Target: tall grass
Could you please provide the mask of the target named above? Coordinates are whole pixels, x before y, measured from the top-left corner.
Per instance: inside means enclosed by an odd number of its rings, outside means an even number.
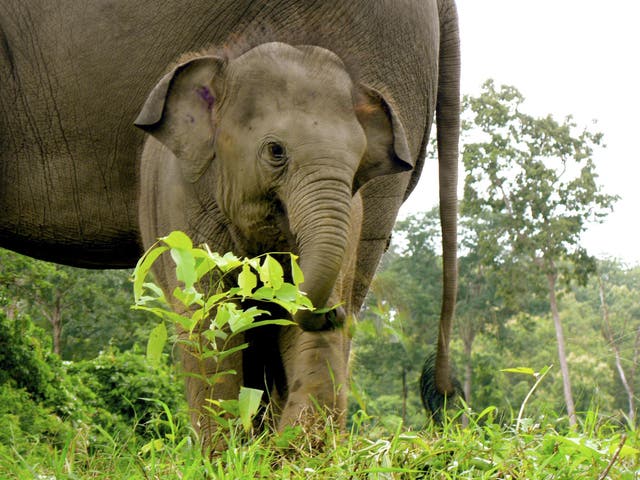
[[[577,427],[569,430],[565,419],[554,416],[526,417],[527,402],[546,373],[525,369],[510,369],[516,373],[531,375],[537,380],[517,413],[507,422],[496,420],[496,409],[492,407],[476,414],[468,409],[446,414],[442,425],[428,424],[421,431],[412,431],[399,425],[391,431],[361,409],[352,416],[348,432],[339,431],[327,418],[324,431],[305,432],[299,425],[279,433],[254,430],[252,418],[259,406],[251,396],[223,404],[219,413],[212,413],[220,425],[216,433],[224,439],[225,449],[212,455],[203,455],[199,441],[189,425],[186,412],[175,412],[159,399],[146,399],[160,405],[161,409],[151,417],[113,433],[87,419],[74,419],[73,428],[62,429],[57,444],[41,444],[42,436],[33,435],[30,449],[11,441],[6,445],[0,444],[0,479],[76,480],[81,479],[234,479],[257,478],[318,479],[575,479],[638,479],[640,475],[640,457],[638,431],[632,427],[612,423],[600,417],[597,410],[584,412]],[[302,282],[301,274],[296,275],[295,258],[291,257],[293,286],[283,280],[283,269],[270,257],[241,260],[227,255],[223,257],[193,246],[185,235],[173,233],[144,257],[136,270],[134,285],[139,307],[152,311],[163,318],[176,319],[187,330],[194,330],[197,323],[223,308],[224,302],[237,296],[244,298],[259,295],[289,309],[310,308],[296,289],[293,303],[291,288]],[[156,302],[163,298],[160,289],[144,282],[154,258],[169,249],[176,250],[178,277],[184,279],[184,289],[176,289],[173,295],[187,307],[188,315],[179,316],[161,307],[149,307],[146,298]],[[242,268],[236,287],[227,292],[215,292],[218,303],[210,301],[195,288],[201,277],[218,267],[223,276],[233,269]],[[256,322],[241,310],[228,308],[226,317],[213,329],[214,339],[225,338],[253,327],[280,320]],[[150,360],[158,363],[167,336],[163,324],[147,347]],[[221,357],[229,352],[222,349],[214,353]],[[257,277],[265,284],[257,289]],[[461,426],[464,415],[468,426]],[[142,295],[147,289],[154,295]]]
[[[395,431],[385,431],[370,416],[366,423],[353,423],[350,432],[338,432],[328,423],[319,449],[300,427],[290,429],[279,435],[271,432],[247,435],[239,424],[227,433],[228,449],[209,458],[203,455],[183,415],[174,416],[169,410],[153,421],[164,424],[157,431],[170,432],[142,442],[133,424],[130,431],[113,438],[105,430],[93,431],[89,425],[68,437],[61,447],[38,445],[28,454],[20,455],[8,445],[0,449],[0,479],[192,479],[213,478],[228,479],[251,478],[334,479],[450,479],[468,478],[493,479],[561,479],[586,478],[637,479],[640,475],[639,439],[637,430],[608,423],[594,411],[585,412],[577,430],[566,429],[564,420],[541,418],[501,425],[494,421],[495,409],[491,408],[479,413],[467,413],[470,425],[464,429],[459,421],[462,411],[446,418],[443,426],[429,424],[420,432],[399,428]]]

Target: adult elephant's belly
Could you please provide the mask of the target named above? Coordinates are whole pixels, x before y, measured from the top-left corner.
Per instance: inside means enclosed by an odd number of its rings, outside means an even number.
[[[136,174],[134,161],[125,155],[113,154],[97,156],[69,143],[56,145],[34,138],[31,144],[25,142],[4,150],[0,166],[0,246],[37,258],[88,268],[125,268],[134,266],[141,253],[136,216]],[[49,148],[62,148],[75,153],[52,154]]]

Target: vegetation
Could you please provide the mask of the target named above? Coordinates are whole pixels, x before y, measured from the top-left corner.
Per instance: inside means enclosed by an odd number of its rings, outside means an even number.
[[[565,401],[570,424],[575,425],[577,420],[568,367],[563,328],[558,309],[557,292],[561,274],[566,281],[573,277],[584,284],[587,274],[595,270],[594,261],[578,243],[588,223],[604,219],[617,197],[601,193],[592,159],[594,148],[600,145],[602,135],[586,130],[576,133],[576,126],[568,117],[562,124],[550,117],[536,118],[522,112],[523,96],[513,87],[496,88],[492,81],[487,81],[479,98],[466,98],[466,111],[472,117],[467,122],[466,129],[483,138],[465,143],[463,157],[466,174],[462,212],[470,226],[472,250],[482,257],[479,263],[503,269],[514,268],[522,279],[532,275],[541,275],[546,279],[550,313],[553,320]]]
[[[369,307],[368,318],[357,331],[356,382],[367,387],[355,388],[349,433],[334,432],[328,424],[324,443],[332,447],[317,451],[301,429],[291,429],[279,435],[252,433],[239,415],[236,422],[227,423],[225,434],[231,447],[215,458],[204,458],[190,432],[173,369],[166,365],[166,355],[156,356],[158,349],[152,346],[144,356],[139,349],[121,353],[113,348],[92,360],[64,364],[51,354],[47,337],[25,317],[10,321],[3,315],[1,343],[7,346],[2,362],[2,410],[0,414],[0,431],[5,432],[0,449],[0,470],[3,478],[236,478],[273,478],[275,470],[283,478],[485,478],[573,478],[577,475],[593,478],[633,478],[638,467],[637,432],[631,423],[624,426],[594,409],[581,413],[579,427],[570,431],[565,420],[550,413],[544,376],[522,368],[501,374],[506,378],[515,378],[522,393],[517,417],[492,405],[476,413],[467,410],[469,426],[463,429],[455,417],[447,419],[443,426],[428,424],[425,428],[407,429],[411,422],[424,423],[409,386],[415,381],[408,374],[416,346],[397,325],[402,320],[389,309]],[[575,309],[576,298],[591,298],[590,285],[577,289],[569,309]],[[383,367],[394,384],[382,384],[371,371]],[[401,361],[388,363],[379,354],[381,348]],[[393,379],[393,370],[406,374]],[[402,411],[406,418],[404,425],[397,413]],[[613,283],[612,263],[607,278]],[[518,390],[505,383],[505,391]],[[367,355],[367,347],[378,353]]]
[[[328,423],[322,449],[298,427],[279,434],[254,432],[250,418],[256,410],[252,395],[212,410],[221,420],[229,448],[215,457],[203,457],[189,424],[180,375],[174,366],[171,342],[165,342],[175,321],[188,330],[210,312],[223,312],[216,321],[230,329],[211,330],[213,339],[254,326],[259,315],[224,306],[229,299],[258,295],[291,309],[304,300],[283,279],[281,268],[271,255],[248,261],[193,247],[186,237],[174,235],[156,246],[164,251],[175,248],[183,287],[171,299],[189,307],[187,316],[173,316],[163,305],[164,297],[144,278],[155,253],[142,260],[133,286],[140,309],[132,310],[130,271],[95,272],[56,266],[0,250],[0,478],[76,479],[81,478],[506,478],[590,478],[635,479],[640,473],[638,403],[640,344],[640,266],[628,266],[614,259],[593,259],[580,247],[579,236],[587,219],[598,221],[616,199],[601,192],[592,158],[600,139],[598,133],[577,132],[573,123],[528,117],[521,112],[522,97],[515,89],[487,84],[480,97],[465,100],[466,140],[463,155],[468,174],[461,214],[460,287],[453,354],[467,396],[464,410],[451,410],[443,425],[434,425],[426,418],[419,399],[417,382],[423,362],[435,340],[439,311],[441,273],[437,211],[428,211],[397,222],[396,234],[377,275],[354,335],[351,399],[347,432],[335,432]],[[198,279],[211,274],[217,280],[232,271],[240,272],[235,282],[204,293],[195,289]],[[558,352],[558,324],[564,337],[564,355]],[[567,403],[567,378],[574,407]],[[563,356],[567,369],[558,367]]]

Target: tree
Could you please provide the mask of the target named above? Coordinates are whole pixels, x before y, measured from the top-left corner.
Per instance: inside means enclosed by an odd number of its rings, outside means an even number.
[[[479,242],[481,251],[507,270],[513,267],[521,273],[521,278],[532,274],[544,276],[546,282],[549,307],[555,328],[560,369],[562,374],[565,401],[570,425],[576,424],[575,412],[561,320],[558,311],[557,295],[560,277],[585,281],[587,275],[595,270],[595,262],[580,245],[580,236],[590,222],[601,221],[611,209],[616,197],[603,193],[598,183],[593,159],[594,149],[602,144],[602,135],[585,129],[580,132],[570,116],[559,122],[550,116],[538,118],[521,112],[524,96],[513,87],[505,86],[498,88],[489,79],[478,97],[466,97],[464,102],[465,114],[464,128],[470,141],[464,145],[463,160],[466,172],[462,213],[484,227]]]
[[[627,398],[627,413],[629,424],[635,425],[637,413],[636,400],[636,376],[640,355],[640,307],[637,301],[640,269],[632,270],[623,269],[613,261],[600,261],[597,278],[598,292],[602,322],[602,335],[614,356],[615,367]]]
[[[10,318],[14,318],[21,302],[24,309],[37,308],[39,312],[47,321],[50,325],[53,339],[53,350],[55,354],[61,355],[61,342],[63,315],[65,308],[65,298],[74,283],[74,278],[69,276],[69,272],[62,267],[53,263],[41,262],[8,251],[2,250],[0,254],[0,277],[11,297],[7,310]]]
[[[145,341],[145,330],[152,328],[153,322],[145,322],[148,317],[144,312],[130,310],[133,300],[131,284],[128,279],[130,272],[123,270],[111,270],[103,271],[74,268],[41,261],[0,249],[0,286],[6,300],[3,308],[10,319],[16,317],[18,312],[28,314],[36,324],[47,329],[53,337],[53,351],[68,361],[94,357],[110,343],[122,350],[130,349],[137,340]]]

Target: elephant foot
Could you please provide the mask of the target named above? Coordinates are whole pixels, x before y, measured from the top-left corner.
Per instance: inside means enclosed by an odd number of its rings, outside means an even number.
[[[326,403],[320,404],[315,398],[297,398],[293,397],[286,404],[278,425],[278,432],[281,433],[290,427],[299,427],[302,432],[301,438],[305,443],[299,447],[313,451],[323,450],[327,443],[327,439],[333,434],[344,431],[346,427],[346,409],[341,406],[330,406]],[[341,395],[331,403],[342,403]],[[346,394],[344,399],[346,405]]]
[[[278,420],[278,431],[282,432],[288,427],[300,427],[304,433],[301,439],[310,450],[322,449],[328,434],[345,429],[346,417],[348,378],[348,361],[350,340],[342,329],[316,332],[307,332],[295,327],[288,327],[282,330],[280,340],[280,348],[286,379],[286,384],[283,390],[282,407]]]

